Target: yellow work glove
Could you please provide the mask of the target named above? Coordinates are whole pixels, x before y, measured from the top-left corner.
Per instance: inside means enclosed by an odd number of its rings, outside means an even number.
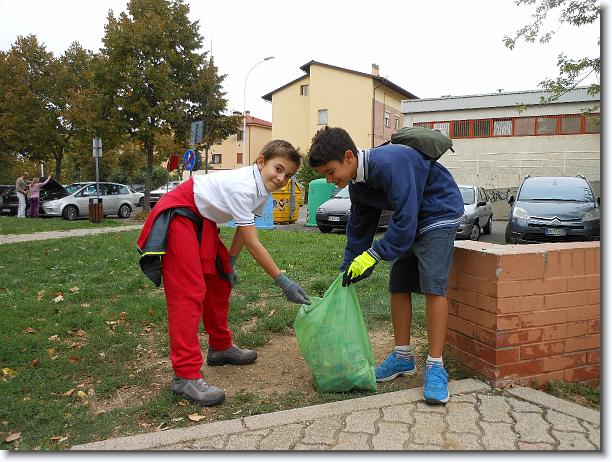
[[[370,249],[368,249],[354,259],[344,274],[342,284],[343,288],[353,283],[357,282],[370,276],[379,260],[375,252]]]

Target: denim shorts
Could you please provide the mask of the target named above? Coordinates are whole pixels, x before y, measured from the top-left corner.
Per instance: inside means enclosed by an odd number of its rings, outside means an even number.
[[[429,294],[447,296],[448,280],[454,248],[454,243],[457,227],[449,228],[436,228],[416,238],[411,248],[393,262],[390,270],[389,289],[391,293],[413,293]]]

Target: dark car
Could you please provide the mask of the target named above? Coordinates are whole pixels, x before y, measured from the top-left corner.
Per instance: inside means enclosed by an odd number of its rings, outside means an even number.
[[[64,187],[52,178],[46,185],[41,188],[40,195],[39,215],[44,216],[45,212],[42,206],[43,201],[54,200],[62,198],[68,195]],[[12,186],[0,193],[0,214],[5,215],[17,215],[19,204],[15,186]],[[29,205],[28,200],[26,202],[26,212]]]
[[[348,187],[345,187],[334,194],[329,200],[325,202],[318,208],[315,216],[317,225],[320,231],[324,233],[330,232],[334,229],[346,229],[347,224],[350,213],[351,204]],[[379,222],[378,227],[386,227],[388,224],[393,212],[388,210],[383,210]]]
[[[507,200],[511,206],[505,237],[507,243],[529,243],[583,241],[600,240],[600,217],[599,198],[596,198],[588,181],[582,176],[567,177],[559,176],[555,177],[526,177],[517,191],[517,197],[512,196]]]

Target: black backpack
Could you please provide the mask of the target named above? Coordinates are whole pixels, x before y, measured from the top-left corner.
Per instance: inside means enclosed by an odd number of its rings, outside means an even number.
[[[440,132],[436,130],[418,126],[411,127],[403,127],[391,136],[391,140],[384,143],[381,146],[389,144],[399,144],[406,145],[415,149],[425,156],[434,161],[438,159],[449,149],[454,153],[452,146],[452,140]]]

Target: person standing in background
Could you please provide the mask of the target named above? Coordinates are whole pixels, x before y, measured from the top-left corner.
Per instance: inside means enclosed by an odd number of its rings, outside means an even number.
[[[20,218],[26,218],[26,200],[28,188],[28,182],[27,178],[28,176],[28,172],[23,172],[23,174],[17,179],[15,184],[16,188],[16,191],[19,202],[17,217]]]
[[[29,218],[39,218],[40,192],[42,187],[46,185],[51,179],[51,175],[50,174],[45,182],[40,182],[41,178],[34,178],[30,185],[29,192],[30,192],[29,199]]]

